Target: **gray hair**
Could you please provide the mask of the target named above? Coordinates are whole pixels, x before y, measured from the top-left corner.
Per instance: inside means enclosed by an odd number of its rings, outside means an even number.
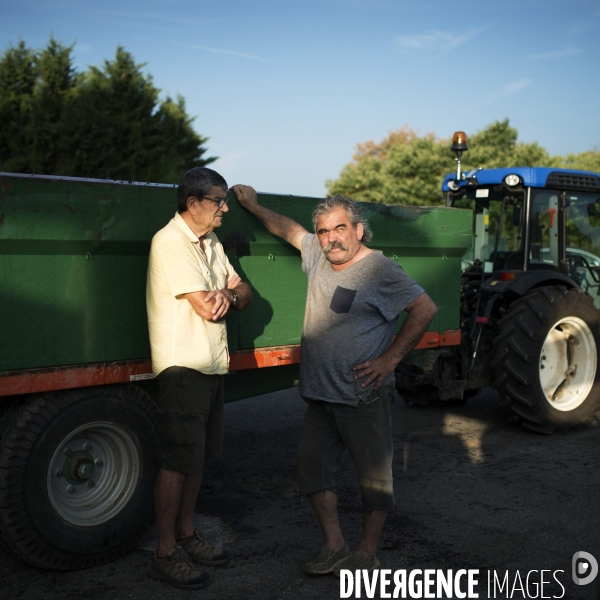
[[[316,205],[313,211],[312,216],[313,227],[316,232],[318,219],[325,214],[339,207],[343,207],[351,223],[355,229],[359,223],[362,224],[364,232],[362,242],[369,242],[373,239],[373,234],[367,219],[363,214],[360,205],[356,202],[345,196],[338,195],[334,197],[327,197]]]

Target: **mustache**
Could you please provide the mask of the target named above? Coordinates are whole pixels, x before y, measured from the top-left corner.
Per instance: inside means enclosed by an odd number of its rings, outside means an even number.
[[[344,251],[348,251],[348,247],[341,242],[339,241],[335,241],[328,244],[323,248],[323,253],[327,254],[334,248],[338,248]]]

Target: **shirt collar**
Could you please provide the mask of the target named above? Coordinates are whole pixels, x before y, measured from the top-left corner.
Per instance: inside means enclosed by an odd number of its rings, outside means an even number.
[[[191,229],[183,218],[180,213],[176,212],[173,221],[174,225],[178,227],[186,236],[192,243],[199,243],[199,238]],[[204,240],[208,243],[207,244],[212,246],[213,242],[213,237],[212,232],[204,236]]]

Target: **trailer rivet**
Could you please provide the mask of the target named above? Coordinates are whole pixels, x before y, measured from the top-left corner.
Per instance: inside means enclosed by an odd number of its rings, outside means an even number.
[[[94,462],[95,466],[99,467],[103,466],[103,461],[100,459],[96,459]]]
[[[88,444],[85,445],[84,449],[89,452],[92,450],[92,445],[88,443]]]
[[[543,364],[539,367],[542,369],[546,368],[545,367]]]
[[[60,469],[58,469],[55,474],[56,474],[57,477],[63,477],[64,474],[62,470]]]
[[[72,454],[72,450],[69,448],[68,447],[65,451],[65,453],[68,457],[69,456]]]
[[[69,487],[68,485],[67,491],[70,493],[74,493],[75,491],[75,487],[71,485]]]

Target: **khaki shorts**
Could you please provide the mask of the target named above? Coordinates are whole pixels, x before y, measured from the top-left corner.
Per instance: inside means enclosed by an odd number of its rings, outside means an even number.
[[[222,455],[224,428],[224,375],[207,375],[189,368],[175,366],[164,370],[158,375],[159,391],[158,401],[160,416],[159,427],[162,443],[162,452],[161,465],[163,469],[188,474],[202,474],[205,459]]]
[[[300,491],[306,495],[327,490],[335,491],[335,479],[338,463],[344,451],[348,450],[358,475],[364,509],[367,513],[376,510],[390,510],[395,506],[392,469],[393,450],[391,418],[391,410],[396,394],[392,386],[385,386],[373,392],[366,403],[360,403],[356,406],[309,399],[303,426],[298,457],[298,475]]]

